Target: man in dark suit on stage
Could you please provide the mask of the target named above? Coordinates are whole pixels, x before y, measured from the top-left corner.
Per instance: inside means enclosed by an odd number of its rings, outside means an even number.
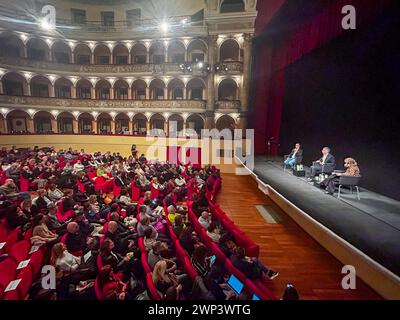
[[[315,176],[321,173],[327,173],[329,174],[333,172],[335,168],[335,160],[334,156],[330,153],[331,151],[329,147],[324,147],[321,152],[322,152],[322,156],[319,160],[315,161],[311,167],[310,166],[310,171],[308,175],[308,181],[312,181]]]

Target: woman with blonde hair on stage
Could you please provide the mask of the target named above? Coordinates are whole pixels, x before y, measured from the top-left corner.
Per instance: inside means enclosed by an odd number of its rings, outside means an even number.
[[[344,166],[346,170],[345,172],[336,172],[330,176],[321,183],[321,186],[325,187],[326,191],[325,193],[331,195],[333,195],[334,192],[341,176],[358,176],[360,175],[360,171],[357,163],[355,159],[349,157],[344,160]]]

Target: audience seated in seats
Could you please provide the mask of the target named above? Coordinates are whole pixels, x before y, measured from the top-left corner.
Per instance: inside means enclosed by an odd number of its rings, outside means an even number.
[[[143,267],[140,260],[140,252],[137,248],[133,248],[132,252],[127,252],[126,255],[121,255],[114,251],[115,246],[113,241],[110,239],[105,239],[101,245],[100,250],[100,257],[102,266],[106,265],[110,265],[115,272],[122,272],[122,281],[128,281],[133,274],[136,279],[144,279],[144,272]]]
[[[48,205],[52,202],[47,195],[47,191],[44,189],[41,189],[37,190],[37,197],[36,197],[32,200],[32,204],[36,206],[39,210],[47,209]]]
[[[211,213],[207,212],[208,211],[203,211],[201,215],[198,219],[199,222],[202,227],[207,230],[212,222],[212,217]]]
[[[204,279],[204,283],[207,288],[213,295],[214,299],[219,300],[233,300],[236,296],[235,292],[228,286],[224,278],[225,274],[220,266],[214,265],[210,271]]]
[[[251,258],[245,255],[245,250],[241,247],[237,247],[235,253],[231,257],[232,264],[239,270],[248,278],[252,280],[262,279],[263,277],[267,277],[272,280],[280,274],[272,270],[263,265],[257,258]]]
[[[61,190],[57,188],[56,184],[52,183],[50,184],[48,189],[47,194],[50,200],[56,202],[60,200],[63,196],[64,195]]]
[[[206,248],[199,240],[188,219],[186,206],[191,206],[205,230],[200,236],[207,234],[228,257],[232,254],[236,245],[231,234],[212,221],[206,193],[215,193],[218,171],[210,166],[203,170],[198,166],[176,165],[156,160],[147,161],[146,157],[134,158],[124,158],[118,153],[103,153],[86,154],[84,150],[76,151],[71,149],[56,151],[51,147],[17,152],[15,148],[1,153],[0,160],[2,164],[0,194],[0,219],[5,231],[0,230],[2,237],[7,236],[6,251],[25,238],[30,239],[32,245],[43,245],[40,251],[44,253],[43,265],[49,261],[49,253],[53,254],[50,262],[56,267],[56,298],[60,300],[67,299],[90,299],[95,298],[132,299],[144,291],[143,284],[151,279],[150,274],[145,272],[142,264],[145,258],[153,270],[154,283],[166,300],[205,297],[208,291],[203,282],[209,278],[211,268]],[[224,285],[226,275],[221,271],[217,278],[211,278],[221,290],[217,293],[215,288],[211,291],[222,299],[229,298],[229,290]],[[175,262],[177,258],[192,280],[196,278],[195,287],[205,291],[200,295],[193,290],[192,283]],[[136,239],[142,236],[147,253],[139,251]],[[131,201],[130,186],[139,188],[134,195],[137,205]],[[121,187],[120,195],[113,194],[112,185]],[[24,179],[22,186],[30,192],[19,192],[20,179]],[[173,234],[173,244],[168,234],[171,230]],[[36,290],[32,290],[31,297],[36,298]],[[34,260],[37,254],[33,253],[30,257]],[[100,270],[96,280],[96,269]],[[180,245],[175,243],[175,235]],[[201,277],[195,277],[196,271]]]
[[[7,179],[4,184],[0,187],[0,194],[4,195],[6,198],[12,201],[20,198],[25,199],[30,199],[30,194],[27,192],[19,192],[16,184],[14,180],[12,179]]]
[[[118,223],[114,221],[109,221],[107,231],[105,235],[105,238],[113,241],[115,245],[115,252],[120,253],[118,254],[124,255],[134,247],[134,237],[133,233],[129,230],[127,231],[121,232],[118,226]]]
[[[197,243],[197,241],[193,234],[194,233],[190,224],[188,224],[181,232],[180,236],[179,237],[179,241],[181,245],[186,251],[190,256],[192,255],[194,250]]]
[[[177,214],[174,220],[173,229],[174,232],[177,237],[178,238],[179,238],[184,228],[185,228],[185,224],[184,224],[182,215],[178,214]]]
[[[211,268],[210,257],[207,256],[207,252],[208,252],[207,248],[203,245],[199,245],[194,250],[190,260],[197,273],[202,277],[206,277],[209,272]]]
[[[47,214],[47,218],[45,222],[49,230],[59,235],[63,235],[67,230],[67,224],[58,220],[56,216],[57,207],[54,203],[50,203],[48,206],[47,210],[48,210]]]
[[[59,241],[59,238],[57,234],[49,230],[46,224],[47,218],[47,216],[42,214],[37,214],[32,220],[32,225],[33,231],[32,235],[31,242],[35,242],[36,245],[39,242],[50,244],[52,244]]]
[[[161,260],[165,260],[167,262],[168,268],[168,272],[173,272],[175,271],[177,267],[175,262],[174,260],[165,258],[165,255],[169,254],[168,253],[168,248],[165,243],[163,243],[159,241],[158,241],[153,244],[153,248],[149,251],[148,256],[148,262],[151,268],[153,269],[157,262]]]
[[[191,289],[191,283],[186,274],[176,275],[168,271],[167,267],[167,263],[164,259],[156,263],[152,275],[152,279],[154,284],[158,291],[163,294],[163,299],[165,299],[168,291],[168,297],[173,297],[180,301]],[[171,293],[169,290],[175,290],[176,294]]]
[[[78,223],[74,222],[70,222],[67,226],[67,233],[65,239],[65,243],[68,251],[74,254],[78,252],[84,252],[88,250],[88,244],[93,240],[90,238],[86,238],[82,232],[80,232]]]
[[[207,229],[207,230],[206,234],[211,238],[213,242],[218,243],[219,243],[221,237],[219,229],[218,230],[217,225],[215,222],[211,222],[211,223]]]
[[[117,279],[114,274],[111,266],[106,264],[103,268],[98,271],[97,278],[96,280],[98,289],[101,292],[102,300],[125,300],[127,291],[127,284]]]

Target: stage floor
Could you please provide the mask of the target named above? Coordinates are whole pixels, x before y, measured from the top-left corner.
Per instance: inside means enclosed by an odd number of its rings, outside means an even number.
[[[394,273],[400,276],[400,202],[361,188],[360,193],[361,201],[357,200],[356,196],[346,189],[340,200],[335,197],[327,195],[320,189],[307,182],[304,178],[295,177],[289,172],[284,172],[279,158],[270,159],[260,156],[255,159],[254,173],[264,182],[270,185],[287,199],[316,220]]]

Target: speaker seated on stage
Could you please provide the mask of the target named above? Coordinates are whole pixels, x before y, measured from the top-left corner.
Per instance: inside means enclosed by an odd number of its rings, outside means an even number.
[[[321,183],[321,187],[325,187],[326,191],[325,193],[328,194],[333,195],[334,192],[339,182],[341,176],[354,177],[359,177],[360,175],[360,171],[357,162],[352,158],[346,158],[344,161],[344,166],[346,170],[344,172],[336,171],[330,176]]]
[[[295,165],[300,164],[301,164],[303,157],[303,151],[300,143],[296,143],[294,149],[292,149],[291,153],[288,155],[284,161],[284,165],[286,166],[290,166],[293,169]]]
[[[315,161],[311,167],[307,177],[309,181],[312,181],[314,177],[321,173],[328,173],[328,174],[332,173],[335,169],[335,160],[334,156],[330,153],[331,149],[328,147],[323,147],[322,151],[321,149],[322,156],[319,160]]]

